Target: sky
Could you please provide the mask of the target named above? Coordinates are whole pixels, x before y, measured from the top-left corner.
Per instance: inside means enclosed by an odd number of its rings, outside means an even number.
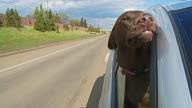
[[[181,1],[183,0],[0,0],[0,13],[5,13],[7,8],[16,8],[18,11],[20,16],[24,17],[28,14],[30,14],[34,12],[35,8],[36,7],[40,5],[42,2],[43,8],[48,9],[46,8],[51,9],[53,13],[64,13],[70,16],[70,11],[71,13],[71,19],[75,19],[79,20],[83,17],[87,22],[89,26],[91,24],[97,27],[101,26],[104,29],[111,29],[117,18],[123,13],[130,10],[144,10],[152,6],[165,4],[173,2]]]

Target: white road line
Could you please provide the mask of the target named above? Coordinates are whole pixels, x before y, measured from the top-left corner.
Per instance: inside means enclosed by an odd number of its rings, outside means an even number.
[[[79,44],[66,48],[52,53],[39,57],[26,62],[20,63],[22,64],[17,64],[17,65],[6,68],[2,70],[0,70],[0,73],[14,68],[27,64],[41,59],[45,58],[58,53],[71,49],[75,47],[81,46],[82,45],[93,41],[96,40],[95,38],[94,40],[88,41],[84,43]],[[98,39],[100,38],[96,38]]]
[[[110,53],[107,53],[105,59],[105,63],[107,63],[109,58]]]

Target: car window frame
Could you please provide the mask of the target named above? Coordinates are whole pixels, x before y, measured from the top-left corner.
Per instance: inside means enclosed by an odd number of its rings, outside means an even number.
[[[190,49],[186,49],[185,45],[183,44],[189,43],[192,44],[192,43],[189,42],[189,40],[186,40],[185,43],[183,41],[182,35],[183,36],[187,37],[186,36],[188,35],[184,32],[186,31],[184,30],[183,26],[179,20],[179,16],[178,18],[176,11],[181,11],[185,10],[192,9],[192,7],[189,7],[185,8],[177,10],[172,10],[167,12],[173,27],[175,33],[176,39],[178,43],[179,48],[181,55],[185,72],[187,80],[190,93],[191,97],[192,100],[192,69],[191,65],[192,65],[189,60],[188,58],[187,51],[185,51]],[[190,48],[192,52],[192,47],[190,47]]]
[[[157,61],[157,39],[156,32],[153,37],[153,39],[151,45],[150,61],[150,91],[149,102],[150,108],[158,108],[158,76]]]

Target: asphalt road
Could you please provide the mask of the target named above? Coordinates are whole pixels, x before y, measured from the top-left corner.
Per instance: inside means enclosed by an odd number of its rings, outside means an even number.
[[[105,59],[108,52],[111,52],[107,49],[107,45],[108,35],[103,36],[85,39],[70,41],[64,42],[66,43],[31,51],[16,54],[2,57],[0,57],[0,108],[85,108],[88,102],[90,102],[90,96],[93,92],[92,88],[94,88],[95,82],[104,75],[106,67]],[[101,85],[96,88],[101,89]]]

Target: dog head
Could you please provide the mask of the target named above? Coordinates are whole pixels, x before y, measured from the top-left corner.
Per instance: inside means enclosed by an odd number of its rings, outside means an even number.
[[[142,46],[148,43],[152,40],[153,35],[156,30],[156,25],[154,21],[152,16],[142,11],[128,11],[124,13],[123,13],[117,20],[110,35],[110,37],[108,43],[108,48],[111,49],[128,47],[131,48],[137,48]]]

